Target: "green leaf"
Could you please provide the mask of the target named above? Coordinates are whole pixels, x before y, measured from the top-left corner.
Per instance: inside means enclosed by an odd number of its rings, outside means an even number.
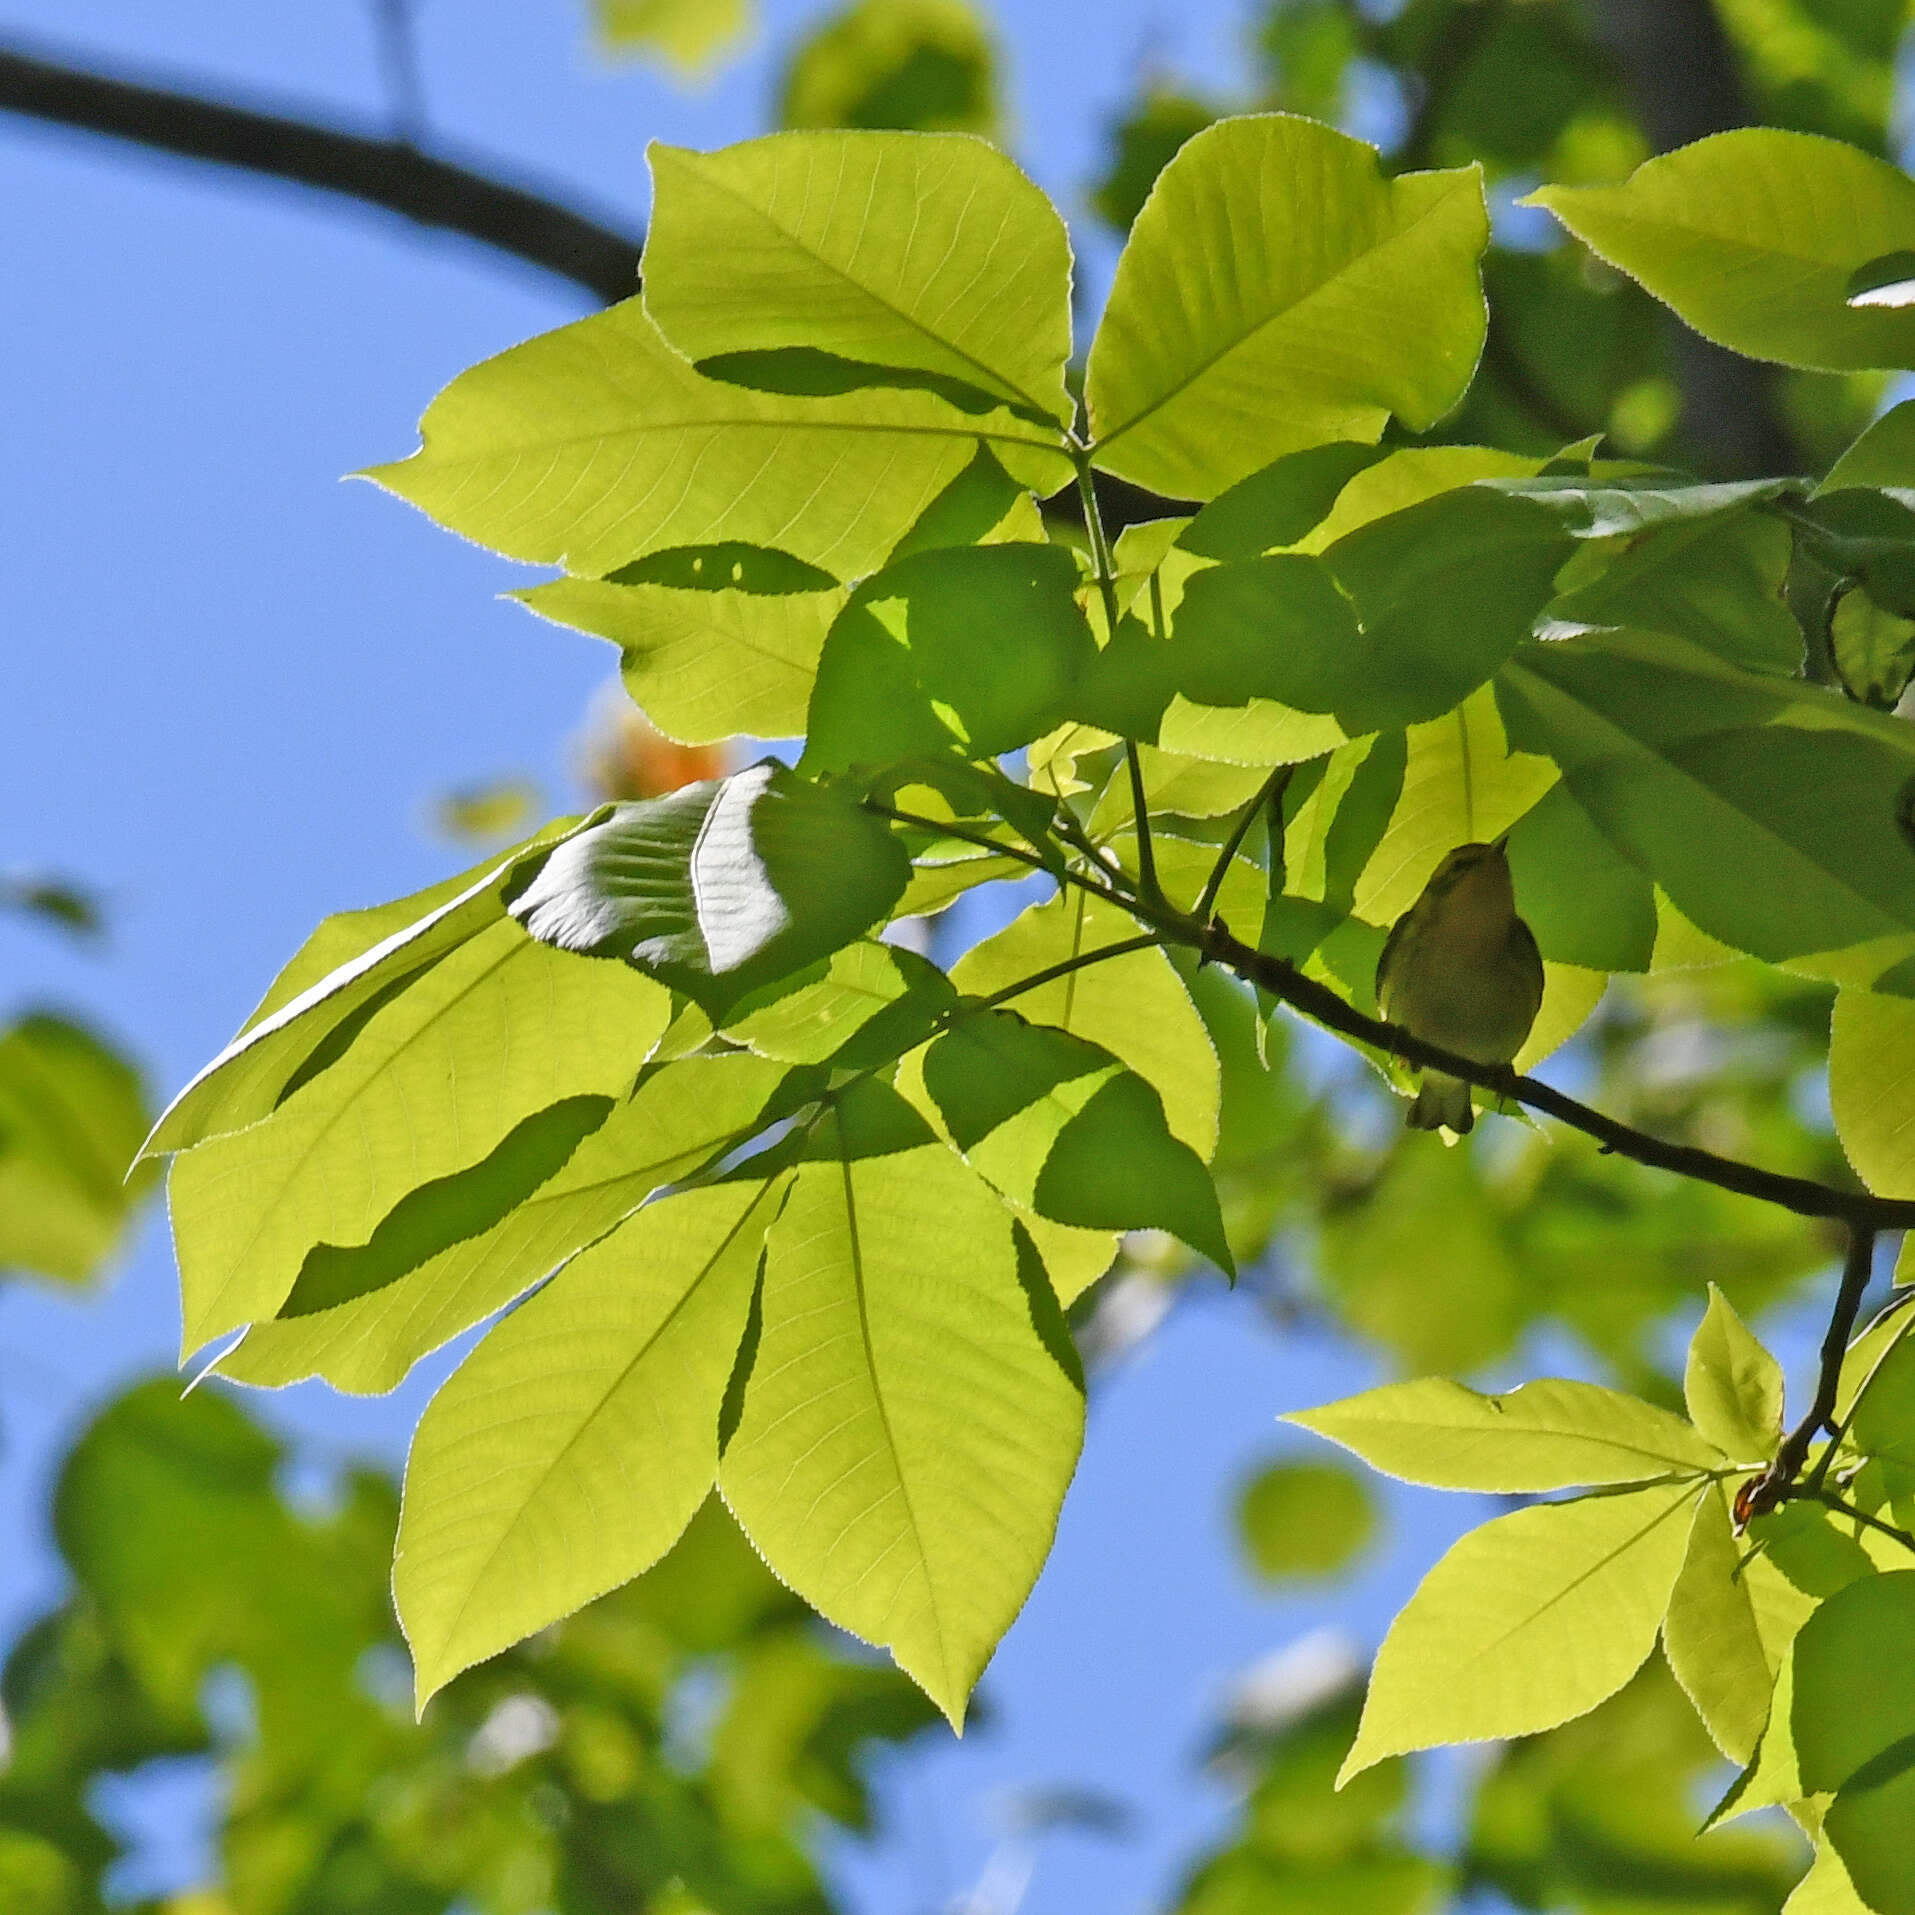
[[[1520,1509],[1466,1535],[1432,1570],[1395,1621],[1377,1655],[1359,1732],[1338,1780],[1346,1780],[1384,1757],[1430,1746],[1536,1733],[1582,1714],[1621,1688],[1649,1654],[1684,1556],[1696,1485],[1688,1481]]]
[[[135,1067],[99,1038],[65,1019],[37,1013],[0,1032],[0,1270],[19,1271],[77,1286],[94,1278],[118,1247],[151,1178],[143,1172],[128,1179],[150,1118],[143,1089]]]
[[[766,1229],[778,1213],[787,1180],[772,1177],[688,1192],[657,1202],[567,1265],[558,1278],[494,1329],[428,1405],[412,1444],[394,1571],[394,1596],[415,1661],[419,1706],[458,1672],[520,1640],[648,1568],[667,1551],[705,1499],[717,1473],[720,1408],[745,1328]]]
[[[1915,1663],[1906,1652],[1915,1626],[1915,1569],[1865,1577],[1835,1594],[1811,1616],[1796,1639],[1791,1724],[1802,1784],[1807,1792],[1837,1791],[1824,1817],[1825,1831],[1865,1904],[1882,1915],[1908,1915],[1915,1907]]]
[[[1848,1159],[1869,1188],[1882,1196],[1915,1196],[1915,1004],[1902,997],[1846,989],[1838,993],[1831,1021],[1829,1060],[1829,1093],[1837,1131]]]
[[[380,1254],[390,1218],[361,1250],[330,1250],[333,1280],[343,1299],[307,1314],[256,1323],[217,1367],[238,1382],[274,1387],[318,1375],[340,1390],[371,1395],[393,1389],[420,1358],[495,1312],[640,1208],[658,1189],[695,1170],[752,1135],[787,1074],[784,1065],[742,1053],[713,1058],[690,1058],[648,1070],[635,1091],[574,1149],[562,1168],[484,1230],[460,1235],[462,1219],[446,1219],[443,1242],[411,1245],[417,1260],[398,1273]],[[303,1284],[317,1254],[309,1253],[299,1279]]]
[[[1698,1501],[1682,1566],[1672,1591],[1663,1625],[1663,1644],[1671,1669],[1719,1748],[1733,1761],[1745,1765],[1753,1757],[1767,1719],[1771,1690],[1784,1647],[1813,1607],[1760,1554],[1744,1561],[1745,1549],[1734,1533],[1726,1487],[1719,1483],[1706,1490]]]
[[[1002,544],[921,551],[861,583],[825,641],[811,702],[804,765],[830,772],[858,765],[884,765],[913,754],[959,751],[968,758],[987,759],[1026,743],[1053,728],[1063,716],[1072,683],[1096,657],[1089,627],[1077,603],[1078,566],[1069,551],[1053,545]]]
[[[822,976],[726,1022],[724,1035],[762,1055],[794,1064],[821,1063],[830,1058],[844,1066],[846,1049],[865,1032],[871,1056],[894,1056],[917,1044],[936,1018],[954,1007],[957,998],[942,971],[914,953],[862,940],[834,953]]]
[[[344,1058],[377,1010],[424,977],[443,957],[504,918],[504,892],[556,843],[579,828],[579,820],[567,818],[454,879],[386,905],[324,919],[285,968],[239,1036],[178,1094],[146,1140],[143,1156],[180,1150],[266,1118],[297,1089]]]
[[[1243,561],[1299,543],[1329,514],[1342,490],[1358,474],[1391,455],[1376,446],[1339,440],[1285,455],[1221,492],[1194,517],[1175,542],[1186,551],[1220,561]]]
[[[834,1116],[816,1140],[825,1155],[798,1168],[788,1203],[768,1239],[761,1334],[738,1425],[720,1467],[725,1498],[776,1572],[829,1619],[891,1652],[957,1727],[984,1661],[1021,1606],[1045,1557],[1082,1436],[1083,1401],[1066,1332],[1028,1241],[1014,1241],[1012,1221],[985,1182],[941,1143],[885,1151],[863,1139],[860,1123]]]
[[[1865,1915],[1866,1909],[1835,1849],[1823,1840],[1817,1843],[1811,1865],[1783,1907],[1783,1915]]]
[[[1025,1020],[1012,1012],[986,1010],[965,1016],[931,1044],[922,1063],[923,1081],[954,1143],[969,1163],[1008,1197],[1059,1223],[1102,1230],[1164,1228],[1235,1275],[1214,1187],[1201,1159],[1169,1131],[1157,1092],[1099,1045]]]
[[[1442,1377],[1391,1384],[1314,1410],[1291,1412],[1284,1418],[1346,1447],[1386,1474],[1439,1488],[1525,1493],[1596,1484],[1622,1484],[1722,1467],[1723,1455],[1684,1421],[1647,1402],[1593,1384],[1561,1379],[1534,1380],[1507,1394],[1484,1395]]]
[[[1141,950],[1091,965],[1016,996],[1013,1008],[1031,1023],[1057,1027],[1103,1047],[1149,1083],[1160,1096],[1170,1131],[1206,1161],[1216,1142],[1219,1076],[1215,1049],[1174,967],[1161,950]],[[1119,909],[1076,893],[1027,909],[1009,925],[968,952],[951,970],[952,982],[964,996],[990,997],[1048,968],[1136,936],[1137,924]]]
[[[1915,315],[1902,310],[1857,308],[1847,303],[1856,269],[1915,243],[1915,183],[1888,163],[1835,141],[1765,126],[1722,133],[1647,161],[1621,186],[1543,187],[1527,203],[1541,204],[1596,253],[1635,278],[1704,336],[1747,356],[1832,371],[1915,365]]]
[[[1392,413],[1413,429],[1428,428],[1463,395],[1481,350],[1486,320],[1476,264],[1489,236],[1480,176],[1475,169],[1384,178],[1374,149],[1314,122],[1281,114],[1227,120],[1191,138],[1165,169],[1133,226],[1090,357],[1086,393],[1100,466],[1170,497],[1209,499],[1288,452],[1339,439],[1374,440]]]
[[[1915,494],[1915,401],[1904,400],[1873,421],[1835,463],[1816,489],[1816,495],[1850,488],[1871,487],[1885,489],[1898,496]]]
[[[887,914],[908,882],[908,859],[882,822],[841,792],[807,782],[771,759],[727,778],[687,786],[665,798],[618,805],[604,821],[563,845],[512,902],[511,913],[537,939],[565,950],[622,958],[714,1011],[841,948]]]
[[[1712,1282],[1708,1289],[1708,1306],[1689,1348],[1684,1383],[1687,1412],[1700,1435],[1733,1459],[1758,1463],[1772,1457],[1781,1437],[1785,1385],[1779,1363],[1751,1333],[1722,1292]]]
[[[779,119],[788,127],[891,128],[972,133],[994,138],[999,129],[997,51],[986,18],[963,0],[853,0],[815,30],[795,51],[786,68],[780,90]]]
[[[1792,675],[1801,669],[1803,633],[1782,597],[1791,554],[1790,530],[1780,520],[1744,510],[1665,523],[1625,541],[1585,583],[1580,568],[1550,609],[1553,619],[1592,625],[1623,625],[1678,633],[1744,669]]]
[[[807,131],[771,135],[705,155],[656,143],[649,150],[656,194],[645,257],[647,311],[671,346],[694,362],[734,353],[805,348],[884,368],[912,369],[954,379],[1061,427],[1073,412],[1062,374],[1070,349],[1070,246],[1059,213],[1007,156],[969,135],[860,131]]]
[[[1647,972],[1653,959],[1658,927],[1654,883],[1606,837],[1564,784],[1557,782],[1513,827],[1506,850],[1521,912],[1546,959],[1604,971]]]
[[[772,595],[738,591],[683,590],[664,585],[563,578],[515,595],[543,618],[607,639],[621,649],[621,676],[632,698],[661,733],[682,743],[704,743],[738,735],[778,739],[801,734],[824,639],[847,596],[840,588]]]
[[[483,1160],[520,1121],[564,1097],[619,1094],[630,1082],[670,1016],[666,992],[626,970],[549,951],[501,921],[446,954],[425,976],[375,1011],[340,1062],[296,1090],[264,1122],[210,1140],[175,1160],[169,1192],[182,1285],[185,1352],[248,1321],[276,1314],[316,1245],[363,1245],[406,1192]]]
[[[818,398],[763,393],[702,377],[665,343],[637,300],[630,300],[489,359],[454,381],[426,412],[419,454],[365,473],[453,530],[513,557],[555,563],[595,577],[656,549],[730,541],[778,547],[843,579],[876,566],[929,504],[988,442],[1012,474],[1048,494],[1069,481],[1070,465],[1038,429],[1003,415],[972,419],[927,391],[891,390]]]
[[[613,54],[636,52],[654,55],[687,78],[706,72],[752,30],[756,13],[748,0],[593,0],[598,36],[601,46]]]
[[[1915,1469],[1915,1346],[1904,1333],[1891,1343],[1867,1372],[1867,1381],[1853,1402],[1850,1425],[1855,1440],[1865,1455]],[[1899,1327],[1905,1331],[1908,1323],[1905,1316]]]
[[[1489,678],[1529,632],[1571,547],[1546,512],[1483,488],[1465,487],[1361,526],[1316,557],[1291,553],[1220,565],[1190,579],[1172,623],[1173,650],[1181,666],[1178,689],[1198,704],[1233,705],[1260,696],[1306,711],[1331,712],[1349,735],[1436,718]]]
[[[1858,701],[1881,710],[1893,710],[1915,674],[1915,619],[1881,608],[1866,590],[1849,590],[1836,597],[1828,622],[1830,651],[1842,686]]]
[[[1402,784],[1388,826],[1355,883],[1351,903],[1357,914],[1375,925],[1392,923],[1415,903],[1444,856],[1459,844],[1497,840],[1518,823],[1557,781],[1557,770],[1547,759],[1510,750],[1492,691],[1484,686],[1442,717],[1408,728]],[[1528,897],[1518,885],[1518,908],[1527,913]]]
[[[1915,737],[1907,728],[1812,686],[1740,673],[1679,638],[1617,630],[1526,646],[1498,677],[1499,700],[1513,744],[1554,756],[1570,792],[1609,837],[1661,884],[1684,915],[1709,935],[1770,960],[1828,951],[1915,929],[1915,853],[1895,822],[1897,802],[1915,767]]]
[[[1334,1576],[1345,1571],[1373,1541],[1378,1521],[1374,1499],[1362,1479],[1349,1470],[1332,1464],[1284,1462],[1268,1465],[1247,1482],[1238,1495],[1236,1515],[1239,1538],[1257,1574],[1269,1580]]]
[[[1490,488],[1550,509],[1572,537],[1586,540],[1631,537],[1667,526],[1719,520],[1797,489],[1801,482],[1789,479],[1696,483],[1670,472],[1618,473],[1605,469],[1601,476],[1562,474],[1522,477],[1487,476],[1482,482]]]

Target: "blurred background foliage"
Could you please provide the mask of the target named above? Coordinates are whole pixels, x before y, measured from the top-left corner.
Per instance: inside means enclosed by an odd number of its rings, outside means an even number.
[[[154,1379],[104,1407],[66,1459],[51,1513],[71,1592],[13,1646],[4,1675],[7,1759],[0,1781],[0,1906],[19,1915],[74,1915],[115,1902],[120,1843],[100,1816],[100,1781],[186,1757],[221,1771],[220,1879],[168,1904],[168,1915],[779,1914],[831,1907],[808,1852],[820,1826],[868,1827],[870,1757],[925,1730],[930,1709],[897,1674],[807,1617],[713,1504],[656,1571],[451,1686],[415,1725],[386,1583],[397,1491],[365,1470],[289,1498],[284,1454],[231,1396]],[[1145,62],[1074,215],[1121,234],[1179,144],[1221,114],[1271,106],[1322,116],[1379,141],[1392,168],[1484,162],[1496,215],[1487,357],[1466,405],[1432,437],[1546,454],[1583,437],[1710,475],[1824,468],[1882,401],[1880,381],[1783,372],[1717,354],[1519,200],[1538,182],[1617,180],[1650,153],[1744,121],[1821,132],[1894,156],[1906,0],[1278,0],[1249,12],[1240,85],[1226,98]],[[1245,1287],[1274,1331],[1308,1320],[1370,1345],[1391,1372],[1493,1375],[1523,1348],[1674,1403],[1677,1316],[1714,1280],[1746,1316],[1786,1307],[1835,1249],[1818,1224],[1601,1154],[1588,1140],[1505,1122],[1446,1152],[1401,1132],[1393,1101],[1360,1058],[1260,1011],[1236,982],[1209,971],[1191,980],[1224,1069],[1218,1183]],[[1780,1908],[1803,1858],[1780,1826],[1693,1835],[1722,1767],[1659,1660],[1596,1714],[1462,1770],[1450,1812],[1423,1816],[1402,1762],[1330,1791],[1354,1724],[1362,1671],[1293,1650],[1245,1673],[1204,1762],[1242,1806],[1222,1847],[1190,1863],[1180,1915],[1415,1915],[1452,1906],[1751,1915]],[[1825,1111],[1829,985],[1714,950],[1666,912],[1648,970],[1621,978],[1556,1068],[1578,1093],[1644,1129],[1824,1180],[1848,1176]],[[76,1020],[33,1009],[0,1030],[0,1268],[19,1280],[85,1285],[109,1264],[149,1185],[123,1176],[152,1113],[137,1067]],[[782,124],[964,129],[1017,146],[989,12],[960,0],[853,0],[785,50],[776,106]],[[1261,1578],[1331,1582],[1360,1562],[1383,1521],[1364,1480],[1286,1447],[1236,1493],[1244,1561]],[[760,31],[747,0],[595,0],[599,46],[697,76]],[[1202,1281],[1177,1244],[1138,1236],[1072,1313],[1095,1378]],[[658,736],[625,706],[594,715],[579,760],[591,796],[647,796],[723,767]],[[516,834],[541,797],[507,776],[446,796],[433,825],[461,845]],[[54,936],[103,937],[98,903],[64,879],[0,874],[0,911],[31,914]],[[935,919],[925,933],[946,960],[954,931]]]

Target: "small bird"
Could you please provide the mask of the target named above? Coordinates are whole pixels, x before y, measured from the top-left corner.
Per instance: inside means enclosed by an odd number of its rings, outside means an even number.
[[[1544,991],[1544,969],[1534,936],[1516,910],[1504,839],[1491,844],[1466,843],[1447,853],[1417,900],[1392,928],[1379,960],[1375,988],[1383,1016],[1420,1039],[1486,1064],[1509,1064],[1521,1048],[1536,1018]],[[1469,1084],[1457,1078],[1426,1070],[1406,1121],[1413,1128],[1469,1133],[1475,1120]]]

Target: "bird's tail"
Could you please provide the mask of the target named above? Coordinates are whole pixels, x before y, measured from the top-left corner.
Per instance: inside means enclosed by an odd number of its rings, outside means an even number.
[[[1409,1127],[1424,1130],[1447,1129],[1459,1136],[1470,1133],[1475,1120],[1470,1086],[1460,1079],[1432,1070],[1425,1072],[1407,1118]]]

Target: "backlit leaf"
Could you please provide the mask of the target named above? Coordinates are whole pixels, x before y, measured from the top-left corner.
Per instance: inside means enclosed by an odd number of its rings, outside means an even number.
[[[394,1594],[415,1662],[420,1705],[457,1672],[531,1634],[647,1568],[667,1551],[710,1491],[718,1463],[719,1415],[756,1281],[765,1230],[778,1212],[784,1181],[747,1180],[677,1195],[653,1205],[569,1264],[557,1279],[493,1330],[429,1404],[413,1441],[395,1562]]]
[[[911,369],[951,379],[1062,425],[1072,416],[1062,377],[1070,346],[1070,246],[1058,211],[1003,153],[969,135],[855,131],[789,131],[704,154],[655,143],[650,150],[656,196],[646,252],[646,309],[672,346],[696,363],[721,355],[800,347],[876,368]]]
[[[1857,308],[1847,303],[1856,269],[1915,242],[1915,186],[1898,168],[1837,141],[1763,126],[1721,133],[1649,160],[1620,186],[1546,187],[1531,195],[1599,255],[1632,275],[1703,335],[1749,356],[1833,371],[1915,365],[1915,314],[1892,308]]]
[[[1758,1463],[1772,1455],[1781,1435],[1784,1394],[1782,1371],[1775,1359],[1751,1333],[1721,1291],[1710,1284],[1707,1309],[1690,1345],[1684,1383],[1686,1406],[1697,1431],[1733,1459]]]
[[[727,1501],[780,1576],[838,1625],[884,1646],[957,1725],[986,1659],[1022,1604],[1045,1556],[1082,1435],[1082,1396],[1064,1326],[1030,1248],[1014,1242],[1012,1221],[986,1183],[940,1142],[876,1151],[854,1123],[835,1118],[818,1140],[818,1156],[798,1168],[787,1205],[768,1238],[761,1340],[720,1476]]]
[[[1650,1652],[1685,1552],[1695,1485],[1675,1483],[1527,1508],[1494,1520],[1467,1535],[1436,1565],[1392,1625],[1377,1656],[1360,1728],[1340,1781],[1390,1755],[1442,1744],[1536,1733],[1580,1715],[1621,1688]]]
[[[1475,367],[1486,324],[1476,263],[1488,236],[1480,178],[1474,169],[1384,178],[1374,149],[1310,120],[1261,114],[1222,122],[1191,138],[1160,175],[1131,232],[1089,360],[1087,397],[1100,465],[1170,497],[1208,499],[1285,453],[1336,439],[1374,440],[1392,412],[1415,430],[1428,427],[1459,399]]]
[[[1530,1492],[1593,1484],[1621,1484],[1721,1467],[1721,1453],[1681,1419],[1646,1402],[1596,1385],[1561,1379],[1534,1380],[1507,1394],[1484,1395],[1442,1377],[1393,1384],[1313,1410],[1291,1412],[1284,1418],[1337,1442],[1387,1474],[1440,1488]]]
[[[973,418],[922,390],[862,391],[822,398],[762,392],[702,377],[665,342],[635,299],[485,360],[452,383],[425,414],[420,453],[366,474],[451,528],[510,556],[563,564],[576,573],[600,576],[649,551],[726,541],[778,547],[841,578],[877,565],[935,496],[969,464],[980,441],[990,443],[1004,463],[1048,492],[1069,481],[1069,466],[1035,427],[998,414]]]

